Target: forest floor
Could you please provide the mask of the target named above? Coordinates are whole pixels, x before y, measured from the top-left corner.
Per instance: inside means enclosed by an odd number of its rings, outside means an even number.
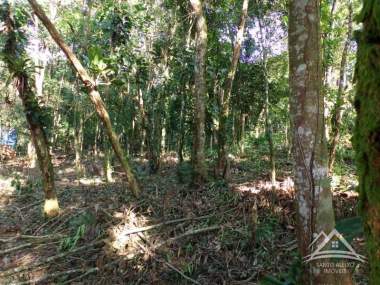
[[[114,174],[115,182],[106,184],[99,175],[100,164],[90,158],[84,162],[88,173],[86,178],[76,179],[72,157],[54,155],[57,188],[61,211],[58,217],[47,219],[42,215],[43,194],[37,170],[28,168],[24,157],[1,164],[0,173],[0,284],[254,284],[269,275],[291,283],[299,271],[302,262],[298,258],[295,237],[295,212],[293,184],[288,163],[279,164],[278,183],[273,188],[257,162],[237,158],[232,164],[232,176],[228,184],[218,180],[209,181],[201,190],[188,187],[186,171],[178,169],[175,156],[165,155],[159,173],[148,176],[146,160],[135,161],[143,190],[140,199],[133,198],[127,191],[124,177],[116,167]],[[333,196],[337,219],[356,219],[357,193],[342,183]],[[359,284],[365,284],[366,265],[359,265],[356,269],[355,277]],[[351,244],[358,253],[364,254],[362,238],[355,238]]]

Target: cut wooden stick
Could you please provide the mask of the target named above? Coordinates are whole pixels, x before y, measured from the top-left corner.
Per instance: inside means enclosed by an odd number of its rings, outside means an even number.
[[[178,223],[186,221],[196,220],[200,220],[208,218],[214,216],[214,214],[211,214],[207,215],[198,217],[182,218],[171,220],[160,223],[153,225],[137,228],[128,230],[124,232],[123,231],[123,235],[129,235],[138,233],[146,231],[160,227],[167,225]]]
[[[104,242],[103,240],[98,240],[96,241],[81,247],[75,249],[71,251],[61,253],[57,255],[49,257],[44,260],[30,264],[23,265],[18,267],[9,269],[0,273],[0,277],[7,277],[11,275],[15,274],[34,268],[42,265],[46,263],[50,263],[58,259],[62,258],[80,251],[100,244]]]
[[[8,254],[14,251],[15,251],[25,248],[32,246],[32,243],[25,243],[27,244],[23,244],[15,247],[10,248],[0,251],[0,256],[5,255],[3,254]]]
[[[191,278],[171,264],[165,260],[162,259],[155,256],[153,252],[147,247],[146,247],[139,242],[137,242],[137,244],[143,251],[148,253],[149,255],[150,256],[157,261],[163,263],[174,271],[176,272],[184,278],[194,284],[201,285],[200,283],[195,280]],[[140,239],[151,247],[151,246],[148,241],[147,241],[140,235],[139,234]]]
[[[49,235],[38,236],[30,235],[18,235],[4,239],[0,239],[0,242],[7,243],[7,242],[11,242],[18,239],[24,239],[37,240],[52,239],[56,239],[65,237],[65,235],[59,234],[53,234]]]
[[[71,284],[75,281],[80,280],[85,277],[89,275],[98,271],[99,269],[98,267],[94,267],[89,269],[84,273],[71,279],[66,281],[61,284],[63,285],[67,284]],[[84,271],[82,270],[81,270],[82,272]]]
[[[81,269],[71,269],[73,270],[62,271],[64,272],[59,272],[48,274],[46,274],[41,277],[40,278],[26,281],[17,283],[13,283],[11,284],[19,285],[38,284],[39,284],[44,281],[54,278],[75,273],[83,272],[85,270]]]
[[[168,239],[154,246],[154,250],[166,244],[169,244],[179,239],[181,239],[188,236],[206,232],[212,231],[216,230],[221,229],[221,226],[217,225],[219,226],[211,226],[209,227],[192,230],[189,231],[182,234]]]

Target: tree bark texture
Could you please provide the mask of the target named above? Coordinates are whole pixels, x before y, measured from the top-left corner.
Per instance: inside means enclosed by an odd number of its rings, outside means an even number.
[[[31,135],[32,140],[37,156],[39,166],[42,176],[43,187],[45,195],[44,210],[45,215],[49,217],[55,216],[59,214],[59,206],[55,190],[54,173],[48,142],[44,126],[44,114],[32,89],[31,82],[24,66],[15,63],[24,61],[23,54],[25,54],[23,47],[17,46],[16,39],[15,26],[11,11],[11,8],[7,2],[3,4],[4,12],[4,20],[6,27],[7,38],[4,50],[6,64],[13,75],[14,83],[19,96],[22,102]]]
[[[308,255],[312,249],[309,246],[313,238],[313,233],[325,232],[329,234],[335,225],[334,214],[332,204],[332,195],[328,179],[327,154],[326,141],[324,135],[324,102],[321,90],[320,35],[320,8],[318,0],[291,0],[289,4],[289,82],[291,91],[290,106],[290,111],[292,130],[293,155],[295,160],[294,173],[298,221],[297,229],[298,247],[302,257]],[[309,263],[305,268],[302,284],[337,284],[334,276],[326,275],[313,263]]]
[[[196,185],[201,185],[207,180],[207,172],[205,160],[205,155],[204,151],[205,147],[205,114],[206,92],[207,92],[205,76],[207,45],[207,24],[203,13],[202,0],[190,0],[190,2],[195,19],[196,34],[195,39],[195,50],[196,48],[194,78],[195,83],[194,94],[194,123],[193,146],[193,155],[192,159],[193,167],[193,183]]]

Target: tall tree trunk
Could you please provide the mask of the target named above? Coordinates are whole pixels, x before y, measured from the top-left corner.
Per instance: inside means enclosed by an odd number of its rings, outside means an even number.
[[[263,7],[259,7],[259,17],[258,19],[261,38],[262,65],[264,75],[264,88],[265,96],[264,105],[265,127],[265,135],[268,142],[269,149],[270,167],[271,169],[270,174],[270,178],[272,185],[275,185],[276,179],[276,169],[275,164],[274,149],[272,125],[270,117],[269,88],[269,82],[267,66],[267,57],[268,47],[266,41],[266,32],[264,36],[263,28],[264,29],[262,22],[263,21],[262,8]]]
[[[132,192],[136,196],[138,196],[140,192],[140,188],[132,169],[129,164],[128,159],[123,150],[116,134],[113,130],[111,121],[108,112],[102,99],[96,87],[95,79],[91,78],[69,46],[65,43],[53,24],[45,14],[43,10],[35,0],[28,0],[33,9],[34,12],[38,17],[51,35],[53,39],[66,55],[73,67],[78,73],[81,80],[86,87],[87,88],[90,99],[94,105],[97,113],[104,126],[111,143],[113,149],[123,168],[123,169],[127,176],[129,186]]]
[[[332,30],[334,21],[334,13],[336,8],[337,0],[332,0],[332,2],[327,1],[323,4],[328,5],[330,5],[329,3],[331,3],[331,8],[330,10],[329,19],[326,32],[325,31],[324,37],[322,43],[322,80],[321,80],[324,87],[324,89],[326,89],[328,85],[328,71],[330,66],[328,65],[330,49],[329,51],[328,41],[331,39],[332,34]]]
[[[74,138],[75,160],[75,166],[77,178],[81,178],[84,174],[84,167],[82,163],[83,138],[83,126],[84,124],[82,111],[80,105],[81,105],[80,98],[79,96],[76,96],[74,104],[75,104],[74,117]]]
[[[220,111],[219,118],[218,141],[218,174],[223,177],[228,179],[230,172],[228,160],[227,131],[227,121],[229,113],[229,106],[233,83],[235,76],[240,56],[241,49],[241,45],[243,41],[244,37],[245,22],[246,22],[248,11],[248,0],[244,0],[243,2],[240,21],[233,50],[232,58],[227,77],[225,81],[224,88],[220,89],[219,99]]]
[[[349,2],[348,28],[346,42],[345,40],[340,67],[340,73],[338,87],[338,91],[336,100],[332,116],[331,123],[331,134],[329,154],[329,172],[332,172],[336,154],[336,150],[337,146],[340,136],[340,132],[341,124],[343,113],[343,105],[345,100],[344,96],[345,90],[345,82],[347,59],[347,55],[351,39],[352,31],[352,17],[353,11],[351,2]]]
[[[328,183],[327,150],[324,132],[324,101],[321,89],[320,38],[320,13],[319,0],[291,0],[289,8],[289,74],[291,94],[290,103],[290,109],[292,128],[293,153],[295,161],[294,173],[298,220],[297,231],[298,247],[302,257],[308,255],[313,248],[309,247],[313,238],[313,233],[319,233],[323,231],[329,234],[336,224],[332,204],[332,193]],[[351,284],[350,279],[338,280],[331,274],[326,274],[315,262],[306,264],[301,284]]]
[[[185,90],[180,94],[181,98],[180,117],[178,137],[178,157],[180,165],[184,160],[183,153],[183,152],[185,136],[185,103],[186,97],[185,99],[186,94],[186,90]]]
[[[45,193],[44,212],[48,217],[59,215],[59,206],[55,190],[54,177],[54,172],[49,149],[48,142],[44,128],[43,117],[43,111],[38,104],[37,99],[32,90],[31,82],[29,81],[29,77],[25,70],[14,69],[15,65],[14,62],[24,60],[17,57],[25,53],[25,51],[21,50],[16,51],[17,47],[16,38],[16,34],[14,30],[15,26],[9,4],[6,1],[3,7],[6,9],[4,22],[5,22],[7,37],[3,53],[8,55],[5,59],[9,69],[14,76],[14,82],[19,96],[23,104],[24,110],[31,134],[32,141],[36,152],[42,176],[44,193]]]
[[[205,148],[205,114],[206,92],[207,92],[205,76],[206,55],[207,49],[207,24],[203,13],[203,9],[201,0],[189,0],[195,16],[196,35],[195,42],[196,49],[194,79],[195,83],[194,93],[195,97],[194,112],[194,123],[193,146],[192,158],[193,168],[193,183],[196,185],[201,185],[207,180],[207,173],[204,150]]]
[[[357,35],[358,47],[356,68],[355,73],[357,84],[357,90],[354,104],[357,113],[355,130],[353,140],[356,155],[359,181],[360,210],[363,217],[370,271],[369,278],[369,284],[380,284],[380,170],[380,118],[379,114],[380,98],[379,78],[380,70],[380,24],[379,20],[380,2],[378,1],[363,0],[363,7],[361,13],[358,18],[358,21],[363,23],[362,29]]]

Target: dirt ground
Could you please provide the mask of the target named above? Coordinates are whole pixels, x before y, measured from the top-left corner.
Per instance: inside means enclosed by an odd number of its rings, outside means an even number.
[[[171,155],[165,156],[159,173],[149,176],[147,161],[139,160],[135,162],[143,191],[141,197],[137,199],[130,195],[126,187],[125,178],[116,166],[114,174],[115,182],[105,183],[101,176],[101,163],[89,159],[85,161],[86,177],[77,180],[72,157],[55,155],[54,160],[57,190],[62,213],[57,217],[47,220],[42,214],[43,195],[37,170],[28,168],[28,162],[23,158],[1,163],[0,171],[0,284],[253,284],[258,284],[266,276],[282,276],[288,285],[300,269],[301,263],[297,255],[297,247],[295,239],[295,214],[293,184],[288,170],[279,174],[277,186],[273,187],[267,182],[267,178],[242,160],[233,162],[231,182],[227,184],[222,181],[211,181],[199,190],[188,186],[186,169],[178,169],[176,158]],[[353,191],[336,192],[334,199],[338,219],[356,217],[357,194]],[[359,283],[365,284],[366,265],[358,265],[354,276]],[[358,238],[353,241],[354,249],[363,254],[363,239]]]

